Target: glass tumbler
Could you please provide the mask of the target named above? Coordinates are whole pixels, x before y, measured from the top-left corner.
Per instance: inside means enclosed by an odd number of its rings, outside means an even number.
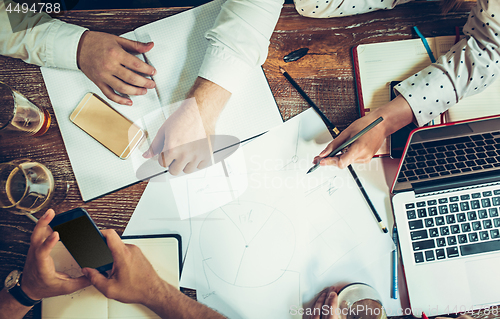
[[[339,316],[340,319],[386,319],[387,315],[382,303],[379,295],[376,290],[367,284],[359,283],[355,283],[344,287],[338,294]]]
[[[9,133],[33,136],[40,136],[47,132],[50,126],[51,118],[47,110],[34,104],[30,101],[22,94],[12,89],[7,85],[0,81],[0,134],[4,135]]]
[[[55,185],[53,176],[49,169],[42,164],[24,158],[0,164],[0,208],[5,209],[13,213],[18,214],[27,215],[35,213],[47,207],[54,194]]]

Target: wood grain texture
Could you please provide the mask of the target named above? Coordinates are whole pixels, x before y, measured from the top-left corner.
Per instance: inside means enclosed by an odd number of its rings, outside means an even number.
[[[291,5],[286,5],[270,42],[269,55],[263,68],[284,120],[291,118],[308,108],[307,104],[277,69],[281,65],[302,87],[333,122],[342,130],[358,118],[357,104],[350,50],[354,45],[414,38],[412,27],[417,24],[424,36],[453,35],[455,26],[463,26],[473,3],[468,1],[459,9],[445,16],[440,15],[438,5],[434,2],[417,2],[403,5],[388,11],[380,11],[362,15],[331,19],[313,19],[301,17]],[[52,206],[58,213],[77,207],[86,208],[99,227],[116,229],[121,235],[147,184],[142,182],[86,203],[82,201],[45,86],[39,68],[15,59],[0,56],[0,79],[25,95],[36,104],[46,108],[52,116],[52,125],[44,136],[37,138],[13,136],[0,136],[0,163],[22,157],[28,157],[47,165],[57,179],[68,183],[70,188],[65,200]],[[130,31],[142,25],[183,11],[188,8],[73,11],[59,18],[64,21],[87,27],[92,30],[120,34]],[[22,269],[34,223],[25,217],[0,211],[0,276],[2,280],[12,269]],[[288,63],[283,62],[283,56],[301,47],[309,47],[309,53],[299,61]],[[40,307],[36,306],[25,318],[40,318]],[[477,316],[483,319],[494,317],[484,314]],[[195,297],[195,291],[187,290],[188,295]]]

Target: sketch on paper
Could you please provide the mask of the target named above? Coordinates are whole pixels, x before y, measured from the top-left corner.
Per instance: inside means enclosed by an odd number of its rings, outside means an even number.
[[[246,168],[244,161],[243,151],[239,148],[231,156],[212,166],[194,173],[177,177],[171,177],[169,180],[174,197],[180,219],[185,219],[195,217],[211,211],[219,207],[236,199],[244,193],[248,184],[247,179]]]
[[[202,302],[230,317],[252,318],[263,315],[247,304],[246,300],[259,300],[263,308],[277,307],[283,310],[272,313],[276,317],[291,317],[284,309],[288,309],[292,301],[299,304],[313,292],[317,292],[340,276],[359,268],[371,261],[370,256],[391,251],[392,245],[389,237],[382,235],[349,173],[334,167],[323,167],[312,174],[305,174],[314,155],[319,153],[326,145],[328,131],[317,114],[312,111],[306,111],[256,140],[243,147],[248,178],[248,188],[239,198],[206,214],[203,222],[193,226],[193,248],[189,253],[195,256],[197,283]],[[270,292],[287,287],[275,295]]]
[[[302,122],[300,121],[297,126],[296,130],[296,134],[293,134],[296,136],[295,141],[295,151],[293,156],[289,159],[287,164],[285,164],[283,168],[280,170],[284,170],[295,169],[292,167],[288,167],[291,165],[289,164],[294,164],[298,162],[299,159],[298,154],[299,149],[300,131],[301,124]]]
[[[282,276],[287,270],[295,251],[295,233],[294,226],[287,216],[275,208],[255,202],[238,201],[219,208],[207,215],[208,220],[203,223],[200,230],[200,249],[203,260],[203,267],[207,267],[219,278],[229,284],[240,287],[249,287],[256,288],[271,284]],[[218,220],[215,224],[213,218]]]
[[[288,310],[291,305],[300,305],[326,286],[333,284],[373,262],[374,258],[392,250],[391,238],[381,233],[355,183],[348,172],[331,167],[323,167],[312,174],[305,174],[314,156],[324,149],[331,137],[318,115],[312,110],[308,110],[242,147],[242,156],[238,161],[229,162],[229,169],[238,177],[246,181],[246,188],[235,201],[228,192],[230,200],[197,217],[186,220],[164,219],[172,214],[165,212],[163,216],[155,212],[155,227],[162,218],[164,227],[186,234],[188,249],[183,276],[188,275],[193,288],[197,289],[199,300],[230,318],[254,318],[259,317],[292,318]],[[183,187],[209,194],[205,178],[196,182],[192,175]],[[172,206],[173,199],[164,197],[143,207],[157,210]],[[162,195],[162,190],[149,184],[143,197],[151,193],[151,198]],[[230,190],[237,189],[239,178],[231,180]],[[144,205],[142,198],[138,207]],[[131,220],[135,219],[137,210]]]

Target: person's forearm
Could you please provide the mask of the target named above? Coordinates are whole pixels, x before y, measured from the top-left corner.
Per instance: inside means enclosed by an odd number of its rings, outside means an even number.
[[[202,119],[205,126],[205,130],[213,132],[215,129],[215,125],[220,114],[231,95],[231,93],[220,86],[210,81],[200,77],[198,77],[192,87],[187,96],[187,98],[195,98]]]
[[[81,35],[86,29],[82,27],[51,18],[48,14],[42,12],[36,13],[28,11],[27,13],[19,12],[14,12],[14,6],[19,4],[11,0],[0,1],[0,41],[0,54],[3,55],[21,59],[25,62],[42,66],[64,68],[77,70],[76,57],[77,46]],[[9,5],[12,9],[10,13],[6,11]]]
[[[32,307],[27,307],[20,304],[5,288],[0,291],[0,319],[22,319],[31,308]]]
[[[410,106],[403,96],[399,95],[396,98],[383,106],[374,110],[373,115],[378,118],[379,116],[383,117],[384,121],[383,120],[384,125],[380,126],[385,130],[384,135],[388,136],[403,127],[415,120],[413,112]]]
[[[165,282],[161,286],[155,293],[154,297],[150,298],[145,305],[163,319],[168,319],[173,318],[177,319],[190,318],[219,319],[225,318],[224,316],[204,305],[190,298],[172,286]]]

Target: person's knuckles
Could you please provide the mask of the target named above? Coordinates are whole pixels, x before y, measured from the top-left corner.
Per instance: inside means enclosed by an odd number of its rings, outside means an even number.
[[[115,94],[107,93],[107,94],[103,92],[106,97],[112,101],[116,103],[123,104],[127,103],[122,98]]]
[[[339,168],[344,169],[346,168],[353,163],[353,161],[348,159],[349,160],[339,161],[338,166]]]
[[[189,174],[193,173],[196,169],[196,167],[188,167],[186,166],[183,171],[184,173]]]
[[[110,86],[114,87],[112,88],[118,92],[125,94],[131,94],[130,86],[121,81],[117,81]]]
[[[109,59],[106,60],[110,61],[109,60],[113,61],[117,61],[121,60],[124,51],[120,45],[109,45],[111,46],[107,46],[104,50],[105,54]]]
[[[181,160],[176,159],[169,167],[169,173],[170,171],[172,175],[178,175],[184,169],[187,164],[187,163]]]
[[[169,167],[169,173],[174,176],[177,176],[181,171],[181,169],[179,168],[175,168]]]
[[[186,165],[186,166],[183,171],[184,173],[188,174],[192,173],[197,170],[197,168],[201,162],[198,158],[196,161],[192,161]]]
[[[134,70],[148,69],[145,67],[145,63],[138,59],[134,59],[131,61],[131,65]]]
[[[145,78],[129,70],[125,70],[125,72],[122,72],[119,76],[120,79],[125,82],[139,87],[144,87],[147,82]]]
[[[337,166],[339,162],[339,158],[337,157],[328,157],[321,160],[321,165],[332,165]]]
[[[345,157],[343,154],[343,156],[337,157],[335,158],[337,159],[335,163],[336,166],[342,169],[346,168],[351,163],[349,157]]]
[[[125,105],[129,105],[129,100],[119,96],[115,94],[109,94],[107,97],[114,102],[120,104]]]
[[[179,159],[182,154],[182,149],[181,151],[180,147],[175,147],[171,148],[167,146],[166,145],[162,153],[164,154],[165,158],[172,158]]]

